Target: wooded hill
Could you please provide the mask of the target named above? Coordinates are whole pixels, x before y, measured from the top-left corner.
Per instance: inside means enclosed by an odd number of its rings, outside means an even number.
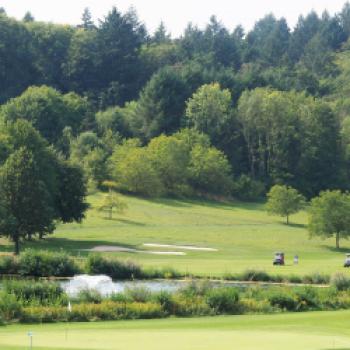
[[[2,8],[0,17],[0,115],[4,124],[25,118],[66,158],[83,166],[90,185],[100,187],[105,180],[114,180],[119,190],[146,195],[232,194],[247,199],[258,197],[273,184],[282,183],[293,186],[309,198],[328,188],[348,189],[350,173],[350,4],[346,3],[341,11],[332,17],[325,11],[320,18],[314,11],[299,19],[295,28],[289,28],[285,18],[276,18],[270,14],[257,21],[253,29],[246,33],[241,26],[226,28],[213,16],[203,30],[189,23],[181,38],[171,38],[162,22],[153,34],[149,34],[133,10],[122,13],[115,7],[98,23],[93,23],[88,8],[84,11],[81,25],[74,26],[37,22],[29,12],[21,21],[8,17]]]

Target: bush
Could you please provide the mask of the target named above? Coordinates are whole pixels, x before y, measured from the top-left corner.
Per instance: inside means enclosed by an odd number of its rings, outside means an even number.
[[[80,272],[79,269],[72,258],[68,254],[61,252],[57,253],[57,252],[27,250],[21,254],[18,261],[19,267],[19,274],[23,276],[42,277],[56,276],[59,277],[70,277]]]
[[[153,299],[156,303],[160,304],[162,308],[167,315],[169,315],[173,314],[175,309],[176,305],[174,298],[172,294],[166,291],[160,291],[160,292],[153,295]]]
[[[52,282],[40,282],[28,280],[13,280],[9,281],[4,281],[3,285],[3,289],[5,293],[13,295],[23,306],[34,305],[46,306],[53,305],[59,305],[66,304],[67,297],[60,286],[56,283]]]
[[[150,290],[144,287],[133,287],[131,288],[126,288],[125,292],[125,296],[129,299],[130,299],[136,302],[141,302],[143,303],[148,301],[151,299],[151,295],[152,295]]]
[[[215,288],[209,291],[206,296],[206,300],[207,304],[219,314],[236,314],[241,312],[241,308],[239,302],[239,294],[238,290],[234,288],[227,287],[225,288]]]
[[[317,309],[320,307],[320,303],[316,289],[311,287],[304,287],[306,288],[298,289],[295,293],[297,298],[298,304],[297,309],[300,311],[308,310],[313,309]]]
[[[141,278],[142,274],[140,266],[132,262],[128,261],[125,262],[114,259],[107,259],[99,255],[90,255],[87,260],[86,267],[88,274],[104,274],[110,276],[111,278],[120,280],[127,279]]]
[[[2,320],[9,321],[15,320],[21,317],[22,313],[22,307],[19,301],[17,300],[15,295],[12,295],[2,291],[0,294],[0,317]]]
[[[234,182],[233,189],[233,195],[239,199],[248,201],[260,199],[264,196],[266,192],[266,188],[264,183],[259,181],[254,180],[248,176],[243,174]]]
[[[18,274],[18,262],[16,258],[12,256],[6,255],[8,256],[1,256],[0,259],[0,274],[6,275],[11,274],[16,275],[14,274]]]
[[[88,290],[81,290],[78,294],[74,299],[76,302],[83,303],[89,303],[98,304],[102,302],[102,297],[100,293],[98,291],[94,290]]]
[[[298,303],[296,299],[291,295],[281,291],[279,292],[276,291],[267,296],[270,303],[272,306],[280,308],[281,310],[294,311],[297,309]]]
[[[240,301],[240,307],[242,311],[242,313],[264,313],[264,314],[273,312],[273,308],[268,300],[259,300],[248,298],[242,298]]]
[[[241,276],[241,279],[244,281],[260,281],[265,282],[272,281],[273,279],[269,274],[264,271],[260,270],[249,269],[249,270],[244,271]]]
[[[81,322],[105,320],[138,319],[160,318],[166,316],[160,305],[155,303],[117,303],[110,301],[105,301],[100,304],[74,304],[70,313],[66,307],[29,307],[24,309],[20,318],[21,322],[28,323],[50,322],[67,321],[74,321]]]
[[[173,311],[174,315],[183,317],[188,316],[201,316],[212,315],[216,314],[213,311],[205,301],[203,297],[197,297],[185,298],[181,295],[176,295],[174,298],[174,307]]]
[[[174,269],[170,267],[158,268],[147,267],[147,268],[142,270],[142,276],[143,278],[152,279],[161,278],[168,279],[182,278],[184,275]]]
[[[303,277],[302,281],[303,283],[312,284],[328,284],[330,281],[330,277],[327,275],[317,272],[310,274]]]
[[[197,296],[202,296],[206,295],[208,291],[212,288],[212,286],[208,280],[202,280],[198,281],[191,281],[188,285],[183,287],[180,291],[181,295],[190,298]]]
[[[341,273],[337,273],[333,275],[331,279],[331,285],[335,287],[338,291],[342,291],[349,290],[350,288],[350,278],[347,276]]]

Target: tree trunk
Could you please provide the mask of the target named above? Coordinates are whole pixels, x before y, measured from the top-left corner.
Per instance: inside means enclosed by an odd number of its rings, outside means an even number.
[[[19,241],[19,237],[16,236],[14,239],[15,247],[15,255],[19,255],[20,253]]]
[[[340,247],[340,234],[338,231],[336,234],[336,248],[339,249]]]
[[[289,224],[289,215],[286,216],[286,222],[288,226]]]

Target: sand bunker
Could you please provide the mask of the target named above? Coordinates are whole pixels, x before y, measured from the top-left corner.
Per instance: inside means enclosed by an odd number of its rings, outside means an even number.
[[[135,249],[118,246],[95,246],[94,248],[90,249],[88,249],[88,251],[97,252],[133,252],[133,253],[138,251]]]
[[[149,247],[166,248],[170,248],[186,250],[201,251],[206,251],[211,252],[218,251],[218,249],[212,248],[200,247],[188,245],[182,246],[184,245],[173,245],[165,244],[149,243],[145,243],[142,245]]]
[[[96,246],[91,249],[86,249],[86,251],[95,252],[117,252],[138,253],[142,253],[158,255],[173,255],[182,256],[187,254],[183,252],[173,251],[158,251],[138,250],[124,247],[120,246]]]

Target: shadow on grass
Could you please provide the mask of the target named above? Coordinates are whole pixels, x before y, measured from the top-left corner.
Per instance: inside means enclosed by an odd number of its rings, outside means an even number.
[[[350,247],[342,247],[338,248],[326,245],[322,245],[322,249],[323,248],[332,252],[343,253],[343,254],[350,253]]]
[[[140,226],[146,226],[146,224],[145,223],[132,220],[127,219],[115,218],[102,217],[102,219],[107,221],[118,222],[129,225]]]
[[[304,229],[308,226],[306,224],[294,223],[289,223],[288,225],[285,223],[284,223],[286,227],[290,227],[295,228]]]
[[[256,211],[257,210],[263,210],[264,206],[264,202],[243,202],[235,200],[225,200],[221,201],[217,200],[196,198],[188,199],[156,198],[148,198],[146,200],[152,203],[161,204],[176,207],[181,207],[186,208],[194,206],[199,206],[216,209],[227,210],[243,209]]]
[[[79,256],[84,256],[93,253],[85,250],[91,249],[97,246],[117,246],[130,249],[136,249],[136,245],[128,245],[123,243],[112,241],[114,242],[101,240],[99,241],[94,241],[78,240],[62,238],[47,237],[46,239],[42,240],[37,240],[22,242],[20,248],[22,252],[26,249],[41,250],[56,251],[65,251],[72,255]],[[1,246],[1,251],[12,252],[14,248],[10,245],[11,246]],[[117,253],[119,252],[107,252],[110,253]],[[125,254],[124,252],[120,252],[120,253]]]

